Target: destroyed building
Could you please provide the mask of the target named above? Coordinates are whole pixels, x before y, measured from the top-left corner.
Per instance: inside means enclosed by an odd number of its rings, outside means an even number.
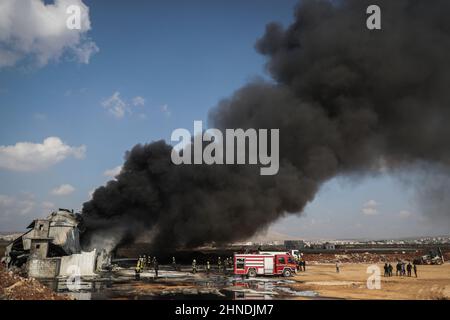
[[[27,227],[29,230],[14,240],[7,246],[3,260],[8,268],[18,268],[25,272],[28,276],[38,278],[51,278],[69,276],[75,274],[81,276],[94,276],[96,271],[100,270],[104,264],[108,262],[109,257],[103,252],[99,252],[95,249],[89,252],[82,252],[80,244],[79,215],[67,209],[60,209],[52,213],[46,219],[36,219]]]

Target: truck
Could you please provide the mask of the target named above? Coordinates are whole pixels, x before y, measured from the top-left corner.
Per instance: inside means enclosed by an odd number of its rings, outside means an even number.
[[[437,249],[429,251],[429,254],[425,255],[422,256],[413,260],[414,265],[415,264],[422,265],[440,265],[444,263],[444,256],[441,249],[438,247]]]
[[[296,272],[296,262],[294,257],[290,253],[284,252],[263,252],[265,253],[242,254],[234,254],[234,275],[245,275],[250,277],[254,277],[258,275],[281,275],[285,277],[288,277],[292,275]]]

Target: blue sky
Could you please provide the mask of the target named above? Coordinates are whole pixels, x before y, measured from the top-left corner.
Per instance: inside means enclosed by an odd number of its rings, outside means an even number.
[[[24,19],[18,28],[13,20],[9,26],[0,25],[0,135],[1,157],[8,156],[4,163],[0,157],[0,231],[22,230],[33,217],[46,215],[52,208],[65,207],[80,210],[83,202],[89,200],[89,192],[111,179],[104,173],[122,164],[124,152],[136,144],[162,139],[169,140],[171,132],[178,127],[192,130],[193,120],[206,120],[208,110],[254,77],[269,77],[264,70],[264,58],[254,51],[255,40],[262,35],[266,24],[274,20],[289,25],[297,1],[290,0],[188,1],[126,1],[97,0],[84,1],[88,22],[76,37],[59,29],[57,40],[48,38],[37,31],[41,26],[29,27]],[[270,229],[294,237],[319,238],[393,237],[445,233],[446,229],[433,226],[422,216],[409,190],[388,175],[354,181],[338,178],[326,184],[302,217],[294,216],[282,219]],[[56,143],[61,159],[56,161],[26,153],[23,167],[15,157],[24,156],[19,150],[30,145],[16,146],[22,142],[42,144],[47,137],[58,137]],[[1,34],[14,34],[14,29],[27,30],[36,43],[43,43],[43,47],[19,46]],[[10,14],[17,17],[22,14],[20,6],[10,7]],[[61,6],[82,0],[60,0],[55,4]],[[35,10],[48,10],[51,1],[46,1],[47,6],[38,6]],[[23,2],[35,3],[41,0],[24,0]]]

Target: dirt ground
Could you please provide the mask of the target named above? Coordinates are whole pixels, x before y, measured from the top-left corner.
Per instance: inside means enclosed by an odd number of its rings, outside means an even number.
[[[67,296],[54,293],[53,291],[36,280],[32,278],[24,278],[9,271],[0,266],[0,300],[65,300],[69,299]]]
[[[306,272],[301,272],[292,278],[298,283],[291,285],[292,289],[300,290],[312,290],[318,292],[321,297],[325,298],[348,299],[392,299],[409,300],[414,299],[418,300],[437,299],[450,299],[450,263],[442,265],[432,265],[418,266],[418,278],[412,277],[399,277],[395,276],[395,270],[393,277],[384,277],[383,264],[378,264],[381,272],[381,289],[367,289],[367,280],[370,274],[365,272],[370,264],[342,264],[340,268],[340,273],[336,273],[336,269],[334,264],[310,265]]]

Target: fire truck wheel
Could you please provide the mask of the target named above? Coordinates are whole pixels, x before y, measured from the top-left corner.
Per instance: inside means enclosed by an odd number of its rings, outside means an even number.
[[[256,270],[254,269],[249,269],[248,274],[249,277],[255,277],[257,274]]]
[[[286,277],[290,277],[292,273],[291,274],[291,270],[287,269],[286,268],[283,272],[283,276]]]

